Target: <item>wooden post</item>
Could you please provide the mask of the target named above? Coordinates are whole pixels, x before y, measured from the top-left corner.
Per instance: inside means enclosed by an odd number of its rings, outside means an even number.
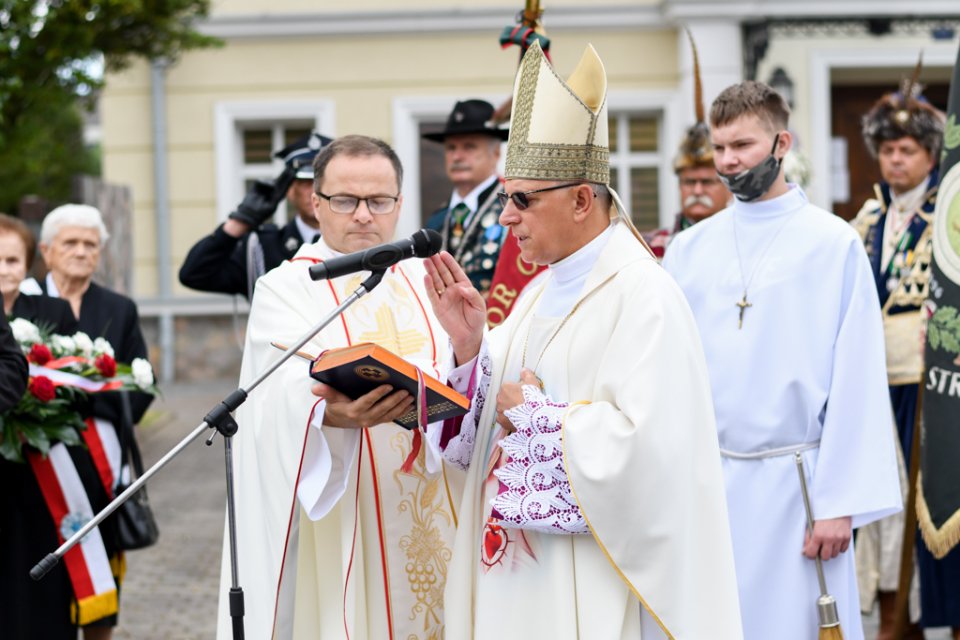
[[[920,460],[923,394],[923,384],[921,379],[918,394],[909,465],[908,497],[905,506],[904,528],[901,553],[899,581],[895,602],[895,610],[894,639],[898,640],[902,639],[909,624],[909,597],[911,580],[914,566],[913,562],[917,525],[916,499]]]
[[[74,188],[76,202],[95,206],[101,213],[110,238],[101,251],[100,263],[93,277],[99,284],[127,296],[131,296],[133,267],[132,200],[129,187],[109,184],[98,178],[90,176],[80,176],[75,179]]]

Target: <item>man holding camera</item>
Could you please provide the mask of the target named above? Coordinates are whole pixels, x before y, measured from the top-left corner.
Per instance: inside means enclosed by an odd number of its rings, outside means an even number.
[[[235,211],[230,214],[227,221],[192,247],[179,271],[180,282],[185,286],[202,291],[244,295],[250,299],[257,278],[292,257],[303,243],[314,241],[319,233],[311,202],[313,174],[312,161],[321,148],[333,140],[313,132],[275,153],[274,157],[284,160],[285,169],[274,182],[260,181],[255,182]],[[284,196],[297,215],[282,228],[266,222],[273,214]]]

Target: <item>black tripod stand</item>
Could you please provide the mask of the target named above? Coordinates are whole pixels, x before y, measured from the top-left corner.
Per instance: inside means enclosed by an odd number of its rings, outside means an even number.
[[[232,458],[232,438],[240,428],[231,414],[244,403],[250,393],[294,355],[316,335],[349,307],[379,284],[384,276],[385,268],[372,272],[356,290],[285,352],[280,358],[246,386],[232,392],[205,416],[203,422],[175,446],[58,548],[45,557],[31,569],[30,574],[34,580],[40,580],[57,564],[63,556],[123,503],[133,496],[149,479],[208,429],[214,429],[206,441],[209,446],[219,432],[224,438],[227,497],[227,512],[231,574],[231,586],[229,592],[229,607],[234,640],[244,639],[243,617],[244,613],[244,602],[243,591],[239,584],[233,467]]]

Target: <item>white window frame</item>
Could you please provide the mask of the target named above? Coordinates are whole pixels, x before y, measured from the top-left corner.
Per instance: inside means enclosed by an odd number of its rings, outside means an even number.
[[[630,168],[658,168],[658,218],[660,227],[670,226],[679,207],[678,187],[672,169],[672,159],[682,134],[678,128],[682,126],[677,117],[679,93],[671,91],[610,91],[608,95],[608,112],[618,118],[617,136],[617,153],[611,153],[610,160],[611,170],[618,170],[618,184],[612,184],[627,210],[632,213],[632,194],[630,188]],[[657,152],[629,152],[629,131],[626,120],[634,115],[658,118]]]
[[[404,168],[403,192],[404,204],[397,230],[398,238],[410,235],[419,228],[422,209],[419,190],[420,180],[419,170],[420,124],[426,121],[445,121],[454,105],[463,96],[426,96],[422,97],[400,97],[393,100],[393,143]],[[611,113],[654,114],[660,118],[658,152],[627,154],[626,162],[642,157],[644,165],[630,164],[624,166],[656,166],[659,170],[659,216],[661,227],[669,223],[678,209],[679,203],[676,181],[672,172],[672,156],[683,132],[676,131],[680,124],[676,118],[678,94],[672,91],[609,91],[608,96],[608,108]],[[498,106],[508,97],[504,94],[488,95],[476,96]],[[617,189],[628,208],[630,195]],[[621,168],[621,164],[614,165],[614,157],[610,157],[612,166]],[[625,144],[619,144],[619,149],[626,149]],[[505,153],[501,157],[501,172]],[[629,173],[624,174],[629,185]]]
[[[223,222],[244,196],[244,181],[250,178],[273,177],[281,171],[281,162],[275,159],[271,165],[244,165],[242,131],[246,125],[269,125],[273,131],[273,143],[275,149],[283,147],[282,131],[284,123],[298,124],[311,122],[314,129],[329,137],[335,137],[335,103],[331,100],[272,100],[268,101],[219,101],[214,108],[214,148],[216,168],[216,209],[218,222]],[[283,223],[284,211],[278,211],[278,223]]]

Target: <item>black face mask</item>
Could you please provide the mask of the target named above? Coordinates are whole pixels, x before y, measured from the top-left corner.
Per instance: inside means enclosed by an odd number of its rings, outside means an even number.
[[[777,159],[774,154],[779,138],[779,132],[775,137],[770,154],[762,161],[754,167],[736,174],[725,174],[718,172],[718,177],[738,200],[745,202],[751,202],[759,198],[770,189],[779,174],[782,159]]]

